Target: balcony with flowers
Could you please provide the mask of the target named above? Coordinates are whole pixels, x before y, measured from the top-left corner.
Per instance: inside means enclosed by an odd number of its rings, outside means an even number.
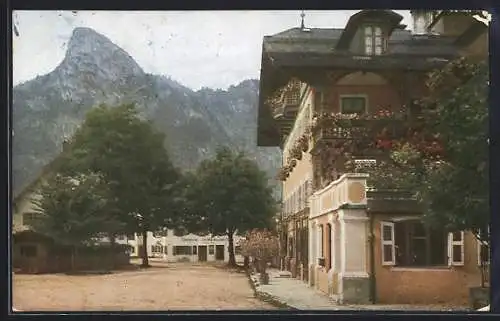
[[[344,173],[355,173],[356,160],[363,159],[377,159],[381,157],[390,149],[400,136],[404,135],[409,125],[409,121],[404,110],[395,113],[388,108],[379,108],[379,112],[372,114],[319,113],[314,116],[310,129],[310,152],[316,157],[315,182],[315,189],[321,188],[340,177]]]
[[[301,135],[293,142],[291,147],[288,152],[287,158],[285,163],[280,169],[277,174],[276,178],[281,181],[286,181],[290,174],[296,166],[300,160],[302,160],[304,153],[308,152],[309,148],[310,134],[307,129],[306,132]]]
[[[272,114],[275,120],[293,119],[298,111],[300,103],[301,88],[302,84],[299,80],[294,79],[287,84],[283,87],[277,90],[274,95],[269,98],[266,103],[272,110]]]
[[[393,168],[387,164],[393,162],[391,152],[395,149],[401,150],[401,146],[410,145],[427,158],[439,157],[443,150],[441,138],[431,134],[424,125],[421,117],[416,114],[410,116],[404,108],[397,112],[393,112],[387,108],[380,108],[376,114],[350,114],[324,113],[316,115],[313,120],[310,132],[310,150],[316,159],[315,174],[315,189],[321,188],[336,180],[344,173],[370,173],[370,177],[377,175],[379,180],[385,181],[384,185],[397,185],[397,167],[386,173],[381,171],[378,167],[385,168]]]

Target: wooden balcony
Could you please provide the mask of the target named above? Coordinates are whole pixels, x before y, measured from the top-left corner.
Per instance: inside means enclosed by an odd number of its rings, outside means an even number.
[[[317,130],[312,132],[312,140],[313,146],[320,142],[328,142],[333,143],[336,141],[350,140],[360,138],[362,137],[362,133],[367,131],[362,128],[353,128],[331,127],[326,128],[321,128]]]
[[[333,120],[325,119],[320,119],[321,124],[315,125],[311,131],[311,141],[313,149],[319,145],[324,144],[334,146],[338,143],[344,142],[347,140],[352,140],[360,142],[367,141],[373,142],[377,139],[373,135],[385,129],[391,137],[396,137],[404,134],[405,129],[403,120],[398,118],[380,119],[357,119]]]
[[[273,111],[273,116],[275,120],[286,119],[294,119],[296,115],[299,108],[300,102],[300,98],[298,94],[285,92],[282,97],[279,103],[274,106]]]
[[[413,192],[404,190],[371,190],[367,192],[368,206],[368,210],[373,213],[383,213],[388,214],[392,213],[409,214],[421,214],[422,210]]]

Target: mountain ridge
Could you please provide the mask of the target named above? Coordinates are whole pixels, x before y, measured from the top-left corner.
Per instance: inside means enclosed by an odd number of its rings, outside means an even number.
[[[61,150],[64,139],[71,136],[84,119],[86,112],[98,104],[116,105],[126,103],[135,103],[142,116],[153,121],[154,126],[166,134],[165,145],[174,164],[185,170],[193,169],[201,160],[214,155],[216,147],[223,145],[246,152],[252,158],[272,177],[280,162],[280,157],[277,148],[259,148],[256,144],[256,125],[258,94],[258,80],[248,79],[230,87],[226,90],[203,88],[195,91],[166,76],[146,73],[129,54],[106,37],[90,28],[78,27],[73,30],[64,59],[53,71],[13,87],[13,190],[15,194],[36,178],[42,167],[56,157]]]

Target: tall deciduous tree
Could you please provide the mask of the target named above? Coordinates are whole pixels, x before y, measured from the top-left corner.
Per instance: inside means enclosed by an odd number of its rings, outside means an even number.
[[[108,184],[113,198],[117,201],[115,211],[118,215],[119,220],[125,224],[125,232],[137,232],[142,235],[143,249],[141,254],[143,261],[142,266],[149,266],[147,251],[147,231],[156,230],[163,226],[168,226],[174,221],[173,217],[179,213],[176,207],[175,194],[175,188],[179,181],[180,173],[172,164],[164,146],[165,137],[162,133],[154,129],[151,123],[140,118],[138,112],[132,104],[113,107],[101,106],[91,110],[87,115],[82,127],[78,130],[70,144],[71,151],[68,155],[61,170],[65,172],[79,172],[83,170],[90,170],[101,173]]]
[[[257,164],[247,158],[241,153],[235,153],[227,148],[222,148],[217,151],[215,158],[202,162],[194,174],[190,178],[186,197],[188,201],[186,208],[185,225],[190,232],[207,232],[216,235],[227,235],[229,242],[229,266],[236,266],[233,237],[237,231],[240,234],[255,228],[265,228],[271,226],[277,209],[276,202],[272,196],[272,190],[268,185],[266,174],[260,170]]]
[[[90,244],[103,233],[107,232],[112,226],[118,223],[106,210],[110,196],[108,187],[102,176],[95,173],[87,173],[71,177],[58,174],[52,177],[42,185],[39,191],[39,196],[33,199],[37,219],[33,224],[32,229],[45,235],[49,235],[61,244],[72,246],[74,255],[78,247]]]

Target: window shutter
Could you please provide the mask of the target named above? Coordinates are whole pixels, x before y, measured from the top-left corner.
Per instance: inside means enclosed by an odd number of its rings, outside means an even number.
[[[323,247],[323,225],[319,225],[318,232],[318,258],[324,258]]]
[[[489,264],[490,260],[490,256],[489,247],[479,240],[477,240],[477,262],[478,266],[482,266],[482,257],[484,260],[484,264]],[[482,235],[482,231],[480,231],[480,238]],[[488,234],[490,229],[488,226]]]
[[[380,240],[381,238],[382,254],[382,265],[386,266],[395,265],[395,242],[394,223],[390,222],[381,222],[381,228],[380,232],[381,234]]]
[[[302,210],[302,185],[299,185],[298,192],[298,210]]]
[[[298,204],[297,191],[296,189],[293,193],[293,212],[294,214],[298,212],[299,207],[297,206]]]
[[[307,192],[306,194],[307,186],[307,180],[305,181],[304,182],[302,186],[302,194],[303,204],[303,208],[305,208],[307,203]]]
[[[449,265],[454,266],[464,266],[464,232],[459,232],[449,233],[448,240],[448,249]]]

